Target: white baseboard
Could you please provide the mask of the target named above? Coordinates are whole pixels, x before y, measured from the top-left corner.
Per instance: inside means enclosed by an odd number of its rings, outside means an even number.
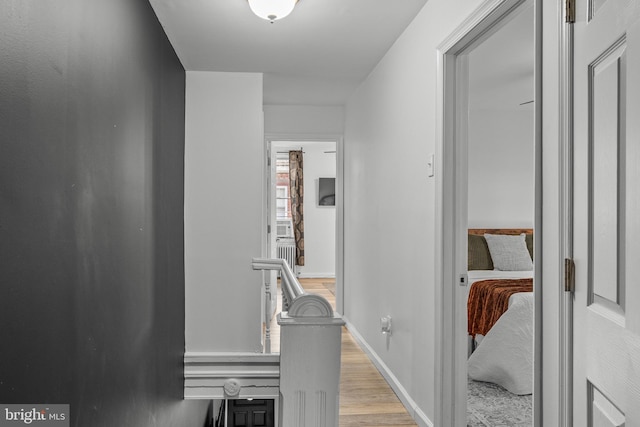
[[[434,427],[431,421],[417,405],[406,390],[388,367],[377,354],[348,319],[343,316],[343,320],[345,320],[347,328],[357,342],[396,394],[408,412],[420,427]]]
[[[335,273],[313,273],[301,272],[297,274],[298,279],[299,278],[328,278],[335,279]]]
[[[434,427],[433,424],[422,410],[416,406],[414,410],[414,415],[413,417],[417,424],[421,427]]]

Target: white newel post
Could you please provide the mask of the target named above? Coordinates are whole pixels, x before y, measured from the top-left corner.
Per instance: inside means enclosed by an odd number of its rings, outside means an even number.
[[[291,304],[288,312],[281,313],[277,318],[281,329],[280,370],[280,427],[337,427],[339,412],[339,392],[342,328],[345,323],[339,315],[334,314],[331,306],[323,297],[313,294],[304,294],[295,298]]]

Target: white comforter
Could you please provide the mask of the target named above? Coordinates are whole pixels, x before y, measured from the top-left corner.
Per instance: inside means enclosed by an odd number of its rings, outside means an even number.
[[[499,384],[511,392],[518,395],[531,394],[533,389],[533,320],[534,304],[532,292],[514,294],[510,297],[508,310],[501,316],[468,359],[468,374],[471,379]],[[521,278],[532,277],[532,271],[519,272],[497,271],[476,271],[468,271],[469,283],[487,279],[512,278]]]

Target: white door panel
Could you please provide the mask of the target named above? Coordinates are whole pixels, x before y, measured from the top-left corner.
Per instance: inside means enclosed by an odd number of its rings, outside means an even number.
[[[640,99],[640,0],[578,0],[574,37],[574,252],[576,279],[574,307],[573,382],[573,426],[640,426],[640,284],[637,279],[640,271],[640,181]]]
[[[593,411],[592,412],[593,425],[607,427],[625,427],[625,422],[624,415],[597,389],[592,386],[589,391],[588,399],[592,404]]]

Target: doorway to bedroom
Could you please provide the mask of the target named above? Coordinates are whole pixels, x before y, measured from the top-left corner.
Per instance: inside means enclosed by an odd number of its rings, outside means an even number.
[[[534,26],[533,3],[526,3],[503,19],[495,32],[465,54],[468,74],[467,137],[468,164],[467,168],[468,290],[466,301],[459,309],[467,312],[468,353],[467,426],[533,426],[533,315],[534,311],[533,280],[533,233],[535,212],[534,177]]]
[[[472,426],[533,426],[537,405],[539,383],[535,376],[540,340],[534,333],[535,314],[540,308],[536,286],[533,243],[540,216],[539,188],[539,106],[535,103],[540,87],[535,78],[539,52],[534,11],[541,5],[534,0],[508,1],[484,2],[439,48],[440,61],[438,83],[444,89],[439,104],[438,160],[441,173],[437,175],[440,231],[437,238],[442,254],[436,275],[441,284],[436,295],[441,304],[439,335],[441,350],[436,365],[440,376],[439,393],[436,403],[436,421],[439,425]]]

